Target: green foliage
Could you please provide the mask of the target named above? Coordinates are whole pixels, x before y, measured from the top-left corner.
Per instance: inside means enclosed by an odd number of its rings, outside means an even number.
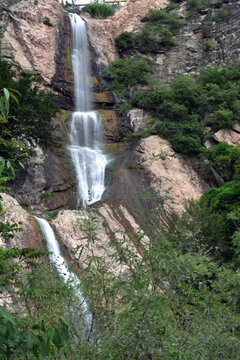
[[[125,54],[130,54],[134,51],[135,43],[135,38],[133,33],[128,32],[124,32],[118,36],[115,41],[115,45],[117,50],[120,55]]]
[[[103,78],[110,82],[109,89],[114,91],[120,94],[126,94],[127,90],[133,86],[139,84],[147,84],[147,75],[149,71],[149,66],[147,61],[142,59],[142,60],[133,61],[129,59],[125,60],[119,59],[110,64],[109,67],[105,68],[103,72]]]
[[[114,10],[112,7],[105,4],[92,3],[85,6],[81,9],[82,12],[86,12],[90,14],[91,16],[92,17],[97,18],[101,18],[103,19],[113,15],[114,14]]]
[[[47,129],[52,116],[57,111],[52,102],[52,94],[46,94],[41,90],[39,90],[38,84],[39,80],[28,75],[15,81],[15,74],[8,63],[4,61],[0,61],[0,81],[1,87],[5,88],[0,97],[0,156],[7,160],[11,161],[12,165],[19,168],[20,160],[32,152],[32,147],[28,145],[33,145],[37,143],[41,145],[48,145],[52,144],[50,135]],[[7,87],[10,91],[7,93]]]
[[[227,10],[223,7],[221,7],[221,8],[217,10],[216,14],[213,16],[211,20],[213,21],[220,22],[226,21],[228,14]]]
[[[187,6],[190,13],[190,15],[197,11],[208,8],[210,4],[209,1],[210,0],[187,0]]]
[[[180,75],[176,79],[171,88],[160,84],[156,87],[147,90],[135,91],[130,101],[133,107],[137,107],[142,108],[152,113],[154,117],[145,127],[140,135],[146,136],[150,134],[157,134],[170,140],[175,151],[192,155],[201,154],[202,152],[205,136],[204,125],[211,125],[213,133],[223,128],[230,128],[237,121],[239,121],[240,107],[240,102],[239,98],[240,90],[239,86],[240,74],[240,67],[239,62],[234,62],[230,65],[222,68],[216,65],[201,70],[199,75],[192,77]]]
[[[142,21],[150,23],[159,25],[160,24],[168,25],[170,30],[173,31],[175,31],[179,29],[184,25],[184,21],[179,18],[179,17],[172,13],[170,13],[164,10],[155,10],[151,9],[146,17],[142,19]]]
[[[136,48],[137,46],[138,51],[145,54],[150,53],[156,53],[163,48],[167,47],[167,48],[172,46],[176,44],[173,38],[174,34],[166,27],[161,26],[158,30],[158,31],[153,33],[149,27],[144,27],[139,35],[136,40],[137,42]]]
[[[145,168],[145,166],[143,164],[139,163],[133,163],[129,165],[129,169],[138,170],[144,170]]]
[[[222,226],[221,218],[210,213],[209,208],[202,209],[199,204],[193,203],[188,206],[187,213],[182,216],[166,217],[156,210],[147,220],[149,226],[147,234],[152,240],[146,243],[141,232],[133,239],[119,232],[113,235],[112,240],[107,248],[100,245],[97,236],[98,221],[93,215],[81,221],[80,227],[87,242],[88,255],[84,262],[85,268],[81,286],[89,296],[91,309],[94,314],[94,340],[89,340],[87,348],[79,345],[78,358],[97,359],[101,360],[110,359],[118,360],[129,359],[210,359],[217,360],[221,358],[237,359],[240,347],[238,326],[239,322],[239,287],[240,283],[239,270],[235,271],[214,262],[208,254],[214,248],[207,243],[216,238],[215,228]],[[144,257],[139,256],[131,245],[131,241],[145,248]],[[116,273],[116,266],[124,268],[124,272]],[[103,257],[98,255],[103,251],[108,259],[106,263]],[[113,269],[108,265],[111,258]],[[78,249],[81,260],[81,245]],[[204,226],[203,216],[207,222]]]
[[[201,26],[202,38],[207,38],[211,37],[210,28],[211,27],[207,24],[204,24]]]
[[[240,146],[235,146],[229,145],[223,142],[211,147],[208,151],[208,158],[211,164],[215,169],[222,177],[226,181],[230,181],[234,179],[240,179]]]
[[[210,40],[206,40],[203,45],[203,48],[205,52],[207,52],[215,49],[216,48],[216,44],[214,40],[212,39],[208,39]]]
[[[146,23],[141,30],[137,33],[131,33],[127,32],[123,33],[116,39],[115,44],[118,51],[121,56],[133,53],[137,50],[141,53],[158,53],[161,49],[170,47],[176,44],[173,38],[179,28],[183,26],[184,22],[178,17],[174,14],[169,13],[165,10],[155,10],[151,9],[145,18],[141,20]]]

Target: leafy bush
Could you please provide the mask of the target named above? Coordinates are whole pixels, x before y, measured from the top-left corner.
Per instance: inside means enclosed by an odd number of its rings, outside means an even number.
[[[136,91],[134,95],[131,99],[132,106],[139,107],[151,112],[155,118],[151,124],[147,124],[145,130],[145,135],[150,134],[157,134],[169,138],[176,151],[186,153],[201,153],[205,135],[203,125],[211,125],[213,128],[213,132],[223,128],[228,128],[240,119],[240,102],[239,98],[240,94],[239,84],[240,74],[240,67],[239,62],[236,62],[223,68],[216,65],[201,70],[199,75],[194,77],[185,76],[181,75],[177,77],[171,88],[169,88],[163,85],[159,88],[140,91]],[[187,146],[187,138],[192,145]],[[184,150],[184,142],[186,145],[186,150]],[[195,151],[193,143],[196,146]],[[178,134],[173,137],[177,132]]]
[[[173,38],[177,30],[182,26],[183,26],[184,22],[174,14],[170,14],[164,10],[150,10],[147,16],[141,20],[146,23],[141,30],[137,33],[124,33],[119,36],[116,40],[116,47],[120,55],[132,53],[135,49],[144,54],[149,53],[156,53],[160,50],[167,47],[167,48],[175,45],[175,42]]]
[[[133,33],[128,32],[124,32],[118,36],[115,41],[115,45],[117,50],[120,55],[124,54],[122,53],[128,54],[132,53],[134,51],[135,43],[135,39]]]
[[[147,15],[147,16],[142,19],[143,22],[146,22],[151,23],[156,25],[165,24],[163,25],[168,25],[171,31],[175,31],[179,29],[184,25],[184,21],[182,20],[177,16],[175,14],[166,12],[166,10],[155,10],[151,9]]]
[[[221,7],[221,8],[217,10],[216,14],[213,16],[211,20],[213,21],[220,22],[226,21],[228,15],[228,11],[223,7]]]
[[[113,15],[114,14],[114,10],[112,7],[105,4],[92,3],[83,7],[81,11],[89,13],[91,16],[92,17],[97,18],[101,18],[103,19]]]
[[[14,99],[10,98],[10,112],[5,120],[0,121],[0,156],[11,161],[24,157],[31,151],[31,146],[34,142],[43,145],[49,145],[52,143],[48,127],[51,118],[56,111],[56,108],[53,104],[51,94],[45,94],[38,86],[39,80],[35,77],[27,75],[15,81],[15,72],[11,70],[11,66],[6,61],[0,61],[0,85],[6,88],[15,89],[20,96],[16,95],[19,99],[18,104]]]
[[[211,147],[208,151],[208,159],[210,160],[211,164],[215,169],[221,175],[225,181],[230,181],[234,179],[240,179],[240,146],[235,146],[229,145],[223,142]]]
[[[105,68],[103,72],[103,78],[110,82],[109,89],[114,91],[120,94],[126,94],[128,89],[133,86],[139,84],[147,84],[147,76],[150,68],[148,62],[144,60],[133,61],[129,59],[125,60],[119,59],[110,64],[109,67]]]
[[[210,40],[206,40],[203,45],[203,48],[205,52],[206,52],[216,49],[216,42],[212,39],[208,39]]]
[[[196,11],[208,8],[210,4],[209,0],[187,0],[187,5],[188,9],[190,12],[191,15],[194,11]]]
[[[207,38],[211,37],[210,28],[211,27],[207,24],[204,24],[201,26],[202,38]]]

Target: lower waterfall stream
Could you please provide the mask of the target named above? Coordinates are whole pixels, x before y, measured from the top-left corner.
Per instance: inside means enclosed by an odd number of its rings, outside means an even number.
[[[91,330],[92,319],[92,315],[89,310],[87,302],[85,298],[79,288],[80,282],[79,277],[70,270],[68,265],[66,261],[61,253],[60,247],[53,230],[47,220],[41,218],[35,217],[36,221],[37,221],[46,241],[47,247],[50,253],[49,257],[50,263],[54,265],[65,283],[68,283],[76,289],[76,295],[80,302],[80,308],[83,315],[84,320],[85,324],[84,325],[84,332],[87,337]]]

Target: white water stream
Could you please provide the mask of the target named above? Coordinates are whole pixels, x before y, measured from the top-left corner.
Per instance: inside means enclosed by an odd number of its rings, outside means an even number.
[[[86,334],[89,334],[90,330],[91,330],[92,314],[89,312],[87,302],[85,298],[81,292],[79,288],[80,282],[79,278],[70,270],[68,265],[61,253],[61,251],[53,230],[49,223],[44,219],[39,218],[35,217],[37,221],[46,240],[48,250],[50,253],[49,257],[51,262],[57,269],[60,275],[63,279],[65,283],[70,285],[76,289],[76,295],[79,300],[80,304],[80,308],[85,322],[84,328]]]
[[[71,23],[72,33],[72,62],[74,77],[75,108],[76,110],[72,115],[72,119],[70,131],[70,143],[69,148],[76,173],[77,183],[77,206],[85,207],[101,199],[105,188],[105,169],[109,161],[103,150],[103,138],[102,123],[100,115],[91,109],[91,97],[88,52],[88,42],[85,23],[79,15],[69,13]]]

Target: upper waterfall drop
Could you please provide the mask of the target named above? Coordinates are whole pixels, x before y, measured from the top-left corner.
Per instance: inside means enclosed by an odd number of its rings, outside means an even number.
[[[90,86],[89,66],[88,53],[88,42],[85,23],[79,15],[69,13],[71,23],[72,35],[72,62],[74,77],[74,84],[75,106],[76,110],[72,115],[72,119],[70,131],[70,143],[69,148],[76,173],[77,181],[77,205],[84,207],[100,200],[105,189],[105,169],[109,161],[103,150],[103,136],[102,123],[100,115],[91,109],[92,106]]]

